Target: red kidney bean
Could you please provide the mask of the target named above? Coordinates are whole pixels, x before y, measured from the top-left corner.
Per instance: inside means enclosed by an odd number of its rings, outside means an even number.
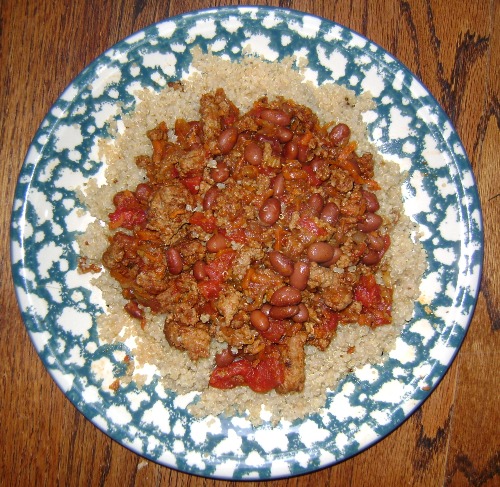
[[[299,261],[294,264],[294,268],[293,272],[289,279],[289,284],[300,291],[306,289],[310,273],[310,264],[306,262]]]
[[[325,242],[316,242],[308,246],[307,256],[310,261],[319,263],[326,262],[332,259],[335,251],[333,246]]]
[[[291,120],[291,116],[285,112],[281,110],[275,109],[264,109],[260,114],[260,118],[276,125],[285,126],[290,124]]]
[[[362,194],[364,198],[366,201],[366,211],[372,213],[373,213],[379,210],[380,206],[377,197],[374,193],[364,190],[362,190]]]
[[[311,209],[314,216],[318,216],[321,212],[323,208],[324,204],[323,199],[321,195],[317,193],[313,193],[309,198],[307,203],[309,208]]]
[[[173,248],[169,248],[166,252],[167,267],[170,273],[176,275],[181,273],[183,269],[183,261],[182,257],[180,253],[177,249]]]
[[[320,214],[320,219],[321,219],[332,225],[336,224],[339,218],[340,211],[337,205],[332,202],[327,202],[323,208]]]
[[[204,261],[199,260],[194,263],[193,268],[193,276],[194,276],[196,280],[200,281],[204,280],[207,276],[207,274]]]
[[[272,186],[274,196],[281,196],[284,194],[285,188],[285,181],[284,176],[282,172],[280,172],[274,179]]]
[[[268,225],[274,224],[279,218],[281,211],[281,205],[279,200],[274,197],[270,197],[264,202],[259,211],[259,219],[264,223]]]
[[[222,154],[226,154],[230,152],[233,148],[237,140],[238,134],[236,127],[229,127],[220,133],[218,140],[218,145],[220,150]]]
[[[215,204],[217,197],[219,193],[219,189],[215,186],[211,186],[207,191],[204,196],[202,205],[204,210],[208,210]]]
[[[309,313],[307,307],[302,303],[301,302],[298,306],[298,310],[297,312],[292,318],[293,321],[298,323],[302,323],[308,320],[309,318]]]
[[[266,303],[262,305],[260,309],[266,316],[269,316],[270,311],[272,306],[268,303]]]
[[[296,141],[292,140],[285,144],[283,151],[283,154],[286,159],[293,160],[297,159],[298,153],[298,145]]]
[[[318,171],[322,166],[326,164],[325,160],[315,157],[311,162],[311,167],[314,172]]]
[[[276,129],[276,130],[275,134],[279,141],[283,143],[288,142],[292,139],[293,135],[293,132],[289,129],[285,127],[281,126]]]
[[[277,271],[281,275],[286,277],[291,275],[293,271],[294,267],[293,261],[285,255],[278,251],[272,251],[269,255],[269,259],[273,269]]]
[[[287,306],[296,305],[300,303],[302,299],[301,292],[297,289],[293,287],[289,286],[282,286],[273,293],[270,299],[270,303],[274,306]]]
[[[321,266],[325,267],[329,267],[334,264],[339,260],[342,255],[342,251],[338,247],[334,247],[334,253],[331,259],[327,261],[323,262],[320,263]]]
[[[374,265],[380,262],[381,258],[381,255],[377,252],[373,250],[369,250],[368,253],[363,256],[361,260],[364,264],[369,265]]]
[[[370,248],[378,252],[384,249],[385,245],[384,238],[379,235],[370,233],[366,235],[366,240]]]
[[[215,253],[226,248],[227,248],[228,242],[227,240],[222,234],[216,233],[207,241],[206,246],[207,250],[212,253]]]
[[[269,316],[274,319],[281,320],[290,318],[294,316],[299,311],[299,307],[295,305],[287,305],[285,306],[273,306],[271,307]]]
[[[221,183],[225,181],[229,177],[230,173],[229,169],[225,163],[223,162],[218,162],[216,168],[213,168],[210,173],[211,178],[217,183]]]
[[[270,324],[268,316],[260,310],[253,310],[250,315],[250,321],[253,327],[261,332],[269,329]]]
[[[307,163],[308,153],[308,146],[303,145],[299,144],[298,147],[298,151],[297,158],[303,165],[306,161]]]
[[[329,133],[329,137],[332,142],[335,146],[339,146],[342,142],[350,137],[351,132],[349,127],[345,123],[340,123],[333,127]]]
[[[371,213],[366,213],[364,216],[364,221],[358,222],[357,227],[361,232],[368,233],[377,230],[381,225],[383,221],[379,214]]]
[[[258,165],[262,163],[263,157],[263,150],[256,142],[252,141],[245,146],[244,153],[244,157],[246,161],[250,164],[254,165]]]
[[[215,362],[218,367],[225,367],[229,365],[233,362],[235,358],[230,349],[226,349],[217,353],[215,356]]]

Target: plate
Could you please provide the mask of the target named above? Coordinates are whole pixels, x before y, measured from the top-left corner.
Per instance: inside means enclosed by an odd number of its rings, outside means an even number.
[[[482,265],[482,221],[476,186],[469,162],[453,125],[423,85],[395,58],[362,36],[336,23],[297,11],[263,7],[226,7],[189,13],[160,22],[132,35],[97,58],[69,85],[45,117],[30,146],[17,185],[11,223],[12,268],[19,305],[31,339],[45,367],[69,400],[95,425],[119,443],[152,461],[192,474],[225,479],[267,479],[288,477],[331,466],[365,449],[398,427],[428,396],[446,372],[463,340],[475,306]],[[193,46],[238,60],[245,48],[273,62],[298,52],[309,60],[308,74],[319,83],[332,80],[360,93],[370,90],[377,105],[367,119],[369,133],[380,153],[408,172],[403,189],[406,209],[420,226],[429,265],[422,282],[423,299],[415,303],[414,317],[404,329],[396,347],[384,364],[350,374],[329,394],[325,409],[300,421],[254,426],[241,417],[194,418],[187,411],[184,399],[152,382],[139,391],[133,383],[113,393],[104,391],[92,368],[106,363],[118,377],[125,346],[99,344],[95,319],[101,308],[86,277],[77,273],[78,247],[74,239],[83,227],[76,187],[99,171],[95,141],[106,134],[107,120],[117,112],[118,103],[129,111],[134,105],[133,88],[140,86],[158,89],[188,72]]]

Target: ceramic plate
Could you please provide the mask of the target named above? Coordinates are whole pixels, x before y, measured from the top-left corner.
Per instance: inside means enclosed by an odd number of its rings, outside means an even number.
[[[362,451],[395,429],[426,399],[445,373],[463,341],[475,305],[482,263],[482,238],[481,215],[475,183],[468,160],[455,129],[429,92],[403,65],[378,46],[354,32],[330,21],[291,10],[257,7],[228,7],[185,14],[153,25],[124,40],[99,57],[72,82],[49,111],[34,138],[19,177],[12,214],[12,267],[18,300],[28,332],[46,368],[68,399],[95,425],[119,443],[153,461],[189,473],[216,478],[239,479],[263,479],[287,477],[327,467]],[[365,368],[346,377],[335,391],[329,393],[326,408],[299,421],[254,427],[238,416],[196,419],[187,412],[185,401],[153,382],[139,391],[133,383],[113,393],[105,391],[91,369],[97,362],[109,364],[117,377],[122,374],[120,359],[126,351],[125,346],[102,346],[98,340],[95,317],[101,310],[86,277],[77,273],[78,248],[74,239],[82,228],[75,188],[99,170],[94,141],[106,134],[106,122],[120,103],[126,110],[134,108],[133,90],[139,86],[161,89],[166,83],[180,78],[190,67],[190,50],[195,46],[238,60],[244,47],[274,62],[298,52],[309,60],[309,76],[320,84],[331,79],[359,93],[370,90],[377,105],[368,118],[369,135],[385,158],[398,162],[408,175],[403,188],[406,207],[422,231],[429,264],[422,282],[423,298],[384,365]]]

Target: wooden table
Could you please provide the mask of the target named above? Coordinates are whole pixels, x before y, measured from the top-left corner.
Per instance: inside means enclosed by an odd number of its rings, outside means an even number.
[[[424,82],[451,118],[471,160],[479,188],[485,224],[485,258],[481,292],[469,332],[460,353],[439,387],[416,413],[394,433],[365,452],[337,466],[297,478],[268,482],[274,485],[302,487],[306,486],[489,486],[500,485],[499,419],[500,317],[500,250],[498,226],[500,222],[500,102],[500,4],[495,0],[428,0],[342,1],[285,0],[265,2],[270,5],[299,9],[332,19],[367,36],[401,60]],[[11,486],[141,485],[188,486],[231,485],[235,483],[207,480],[180,473],[144,460],[101,433],[74,408],[49,377],[28,338],[19,313],[10,277],[9,230],[10,211],[17,176],[30,142],[43,117],[68,83],[93,59],[122,38],[154,22],[190,10],[229,3],[185,0],[159,2],[139,0],[105,1],[87,0],[3,0],[1,6],[1,102],[0,133],[2,138],[0,165],[1,170],[0,335],[1,376],[0,385],[0,485]]]

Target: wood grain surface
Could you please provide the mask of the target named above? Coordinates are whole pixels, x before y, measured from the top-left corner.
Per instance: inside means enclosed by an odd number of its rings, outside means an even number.
[[[500,314],[500,106],[500,3],[496,0],[333,0],[285,0],[264,2],[269,5],[293,8],[325,17],[360,32],[397,57],[421,79],[450,116],[470,158],[478,184],[485,224],[485,256],[481,290],[471,327],[456,360],[437,389],[415,414],[393,433],[368,450],[336,466],[297,478],[259,483],[286,487],[325,486],[500,486],[499,420]],[[9,223],[15,183],[28,147],[42,119],[62,91],[89,62],[124,37],[152,23],[189,10],[224,4],[228,2],[191,1],[107,0],[1,0],[0,5],[1,38],[0,43],[0,138],[1,214],[0,239],[0,486],[227,486],[237,484],[194,477],[148,462],[111,440],[90,423],[69,402],[47,374],[32,345],[21,320],[11,281],[9,247]]]

